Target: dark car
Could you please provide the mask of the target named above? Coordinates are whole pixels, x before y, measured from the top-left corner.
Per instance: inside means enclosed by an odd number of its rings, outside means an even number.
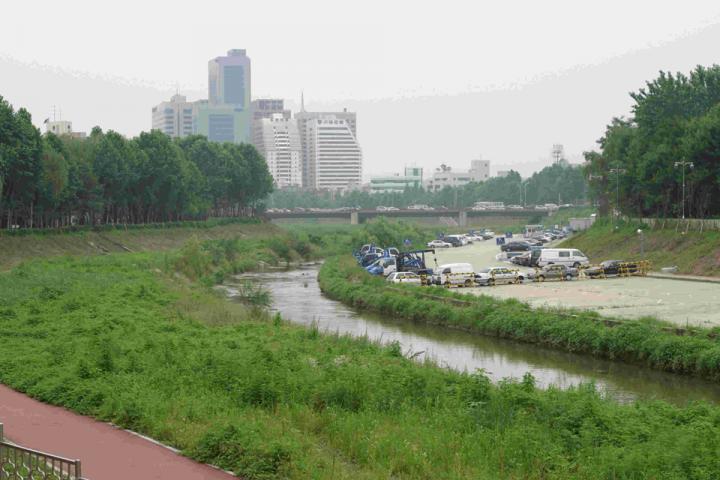
[[[609,275],[630,274],[636,273],[640,270],[636,262],[625,262],[621,260],[607,260],[600,263],[600,265],[588,268],[585,272],[585,275],[591,278],[595,278]]]
[[[511,252],[528,251],[531,249],[531,245],[525,241],[512,241],[501,245],[501,251],[506,252]]]
[[[462,246],[462,242],[459,237],[453,236],[445,236],[442,240],[446,242],[452,244],[453,247],[458,247]]]
[[[527,277],[532,280],[542,282],[549,279],[570,280],[578,277],[579,273],[578,269],[560,264],[550,264],[536,271],[532,271],[528,273]]]

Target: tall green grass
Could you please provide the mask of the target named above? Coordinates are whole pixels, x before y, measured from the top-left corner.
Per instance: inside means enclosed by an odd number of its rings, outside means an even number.
[[[463,295],[444,289],[431,289],[401,286],[390,288],[382,279],[370,276],[356,265],[353,258],[346,256],[327,259],[320,272],[319,279],[321,287],[327,295],[356,307],[373,310],[397,317],[471,331],[483,334],[540,344],[567,351],[585,353],[605,358],[621,360],[667,371],[720,379],[720,342],[717,338],[718,329],[693,329],[685,336],[676,335],[670,325],[648,318],[637,321],[613,322],[609,326],[607,319],[594,312],[583,311],[535,308],[516,300],[501,300],[486,296]]]

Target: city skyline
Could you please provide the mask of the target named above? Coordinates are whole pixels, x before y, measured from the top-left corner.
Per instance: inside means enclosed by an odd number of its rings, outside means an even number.
[[[676,6],[652,4],[659,21],[630,33],[619,27],[621,39],[603,38],[609,45],[590,38],[596,26],[585,24],[582,13],[566,4],[553,5],[540,12],[528,3],[522,6],[538,14],[538,19],[562,18],[560,31],[574,36],[575,47],[553,48],[559,35],[551,29],[524,52],[514,43],[503,45],[515,27],[501,34],[491,48],[478,43],[457,46],[468,61],[449,63],[456,55],[439,55],[453,38],[420,39],[413,49],[396,38],[386,39],[387,27],[400,14],[393,8],[375,32],[388,46],[378,49],[378,40],[369,38],[373,20],[363,12],[356,23],[341,21],[332,27],[336,8],[316,22],[305,24],[306,33],[296,45],[281,41],[295,32],[293,24],[278,34],[278,41],[256,34],[256,28],[243,29],[242,40],[225,41],[229,34],[221,29],[196,44],[183,40],[181,48],[163,52],[158,48],[131,49],[137,61],[131,64],[114,54],[115,63],[107,63],[105,55],[94,56],[96,63],[85,63],[70,51],[51,57],[54,46],[33,47],[33,42],[0,42],[0,68],[9,74],[0,79],[0,93],[13,104],[27,106],[38,126],[56,104],[79,131],[89,131],[95,125],[131,136],[148,129],[147,114],[139,115],[140,106],[155,105],[178,92],[192,100],[202,98],[204,88],[197,79],[208,80],[203,66],[213,55],[239,43],[253,53],[254,98],[283,98],[290,109],[298,112],[300,92],[305,91],[308,109],[316,111],[340,111],[346,107],[361,117],[365,181],[373,174],[399,170],[406,164],[417,164],[429,171],[442,162],[460,168],[479,155],[491,159],[494,171],[514,169],[526,176],[552,162],[548,145],[563,143],[570,162],[580,162],[582,152],[593,148],[609,119],[620,112],[630,114],[630,91],[635,91],[660,70],[687,72],[697,64],[709,65],[717,61],[712,46],[720,43],[720,25],[716,24],[720,8],[708,2],[689,13]],[[348,31],[348,55],[339,57],[337,47],[328,41],[343,27]],[[418,74],[424,55],[443,67]],[[508,14],[504,7],[485,7],[490,18]],[[594,12],[604,18],[622,7],[618,2],[609,2],[606,12]],[[402,48],[407,55],[400,63],[385,58]],[[640,15],[643,5],[628,6],[628,18]],[[422,7],[417,8],[421,25],[431,21]],[[200,13],[197,28],[206,29],[210,20]],[[388,119],[393,119],[393,136],[387,136]],[[155,60],[154,68],[145,68],[149,57]],[[577,27],[584,24],[588,34],[581,35]],[[108,52],[121,47],[110,41]],[[297,51],[303,51],[302,61],[294,58]],[[414,27],[398,24],[399,31]],[[495,57],[504,52],[503,62]],[[55,65],[62,58],[63,69]],[[480,40],[488,33],[478,32]]]

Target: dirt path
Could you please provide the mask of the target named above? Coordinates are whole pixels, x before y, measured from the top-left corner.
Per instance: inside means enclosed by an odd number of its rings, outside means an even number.
[[[4,424],[5,437],[16,444],[73,459],[78,458],[82,461],[82,475],[91,480],[165,480],[227,480],[236,478],[226,473],[183,457],[164,447],[115,427],[69,411],[42,403],[0,384],[0,423]]]

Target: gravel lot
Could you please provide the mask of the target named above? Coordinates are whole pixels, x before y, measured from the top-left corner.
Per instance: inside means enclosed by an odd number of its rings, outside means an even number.
[[[479,287],[466,290],[475,294],[487,294],[502,298],[517,298],[536,306],[555,306],[591,309],[608,316],[637,319],[647,315],[684,326],[689,325],[709,326],[720,325],[720,284],[694,282],[642,277],[630,277],[564,282],[526,283],[519,285],[500,285],[493,287]],[[494,259],[499,250],[493,239],[461,247],[437,251],[437,263],[470,262],[476,270],[487,266],[508,265]],[[594,264],[606,259],[590,259]]]

